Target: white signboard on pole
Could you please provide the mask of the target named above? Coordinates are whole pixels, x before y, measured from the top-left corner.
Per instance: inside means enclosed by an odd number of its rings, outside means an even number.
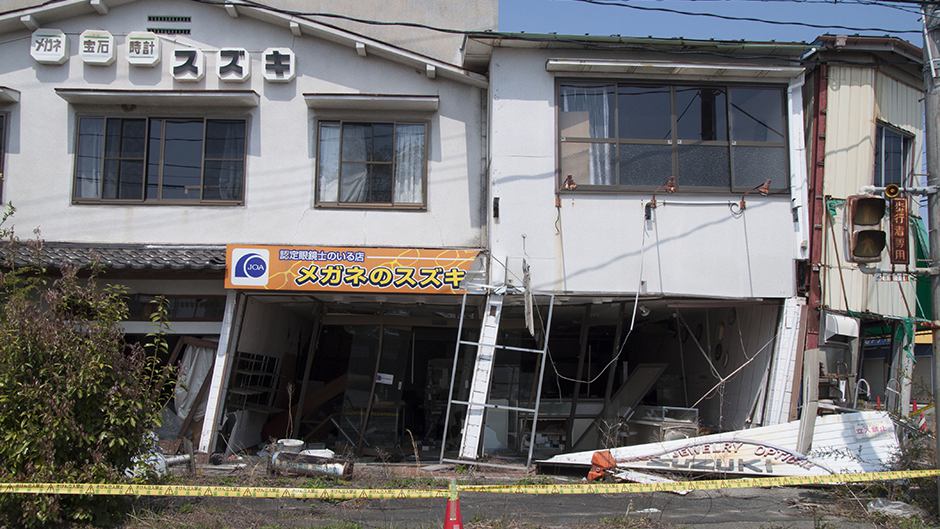
[[[79,54],[83,62],[90,65],[103,66],[109,65],[114,62],[116,57],[114,37],[110,32],[101,30],[87,30],[81,33],[79,41]]]
[[[68,59],[68,39],[63,31],[56,29],[44,29],[40,28],[33,32],[31,38],[30,53],[34,60],[42,64],[62,64]]]
[[[152,67],[158,64],[161,58],[161,42],[155,33],[143,31],[135,31],[129,33],[126,38],[127,52],[127,60],[129,64],[133,66]]]

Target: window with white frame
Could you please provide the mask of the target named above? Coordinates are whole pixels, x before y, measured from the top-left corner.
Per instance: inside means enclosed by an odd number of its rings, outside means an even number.
[[[317,206],[391,207],[418,208],[425,206],[425,185],[427,173],[427,123],[407,122],[318,121]]]
[[[874,166],[874,176],[873,183],[877,186],[884,186],[890,184],[896,184],[900,186],[911,185],[910,178],[913,170],[912,155],[913,135],[886,124],[878,123],[876,127]]]
[[[76,202],[137,202],[179,204],[202,203],[239,203],[243,201],[247,129],[246,119],[239,119],[80,116],[78,120],[77,132],[74,195]]]
[[[789,159],[787,145],[786,88],[773,85],[710,85],[648,84],[572,81],[559,84],[559,133],[560,175],[563,182],[570,174],[577,185],[592,189],[642,190],[659,188],[672,176],[680,189],[724,191],[752,190],[768,181],[770,191],[785,191],[789,184]]]

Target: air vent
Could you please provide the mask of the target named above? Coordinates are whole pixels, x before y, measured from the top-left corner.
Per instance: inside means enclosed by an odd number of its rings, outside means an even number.
[[[160,28],[148,27],[147,31],[157,34],[170,35],[188,35],[192,32],[187,28]]]
[[[148,22],[180,23],[191,23],[191,16],[173,16],[153,15],[149,15],[148,18]]]

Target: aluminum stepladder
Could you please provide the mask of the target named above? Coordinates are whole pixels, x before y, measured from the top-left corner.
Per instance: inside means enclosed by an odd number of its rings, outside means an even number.
[[[526,466],[531,465],[542,388],[554,305],[554,294],[549,294],[549,304],[541,349],[516,347],[497,344],[497,340],[504,295],[492,293],[487,298],[478,342],[462,340],[467,294],[463,295],[448,398],[440,456],[440,463],[450,463],[519,468],[515,466],[477,462],[484,424],[485,410],[492,409],[533,414]],[[505,350],[530,353],[539,355],[539,371],[534,408],[492,404],[488,400],[495,354],[499,350]],[[454,400],[454,393],[460,349],[463,345],[476,347],[476,354],[468,401]],[[468,408],[462,433],[458,459],[444,458],[451,410],[453,404]]]

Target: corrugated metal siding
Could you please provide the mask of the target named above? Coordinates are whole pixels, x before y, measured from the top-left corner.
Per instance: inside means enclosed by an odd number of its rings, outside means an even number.
[[[880,120],[915,133],[914,168],[920,168],[923,137],[921,92],[867,67],[831,66],[829,73],[824,195],[842,199],[859,192],[860,187],[872,184],[875,123]],[[843,221],[845,212],[839,207],[832,228],[826,227],[825,234],[826,243],[823,258],[823,305],[835,310],[848,310],[904,317],[915,311],[915,296],[913,284],[879,283],[870,276],[860,273],[855,265],[845,262]],[[839,263],[841,258],[841,278]]]

